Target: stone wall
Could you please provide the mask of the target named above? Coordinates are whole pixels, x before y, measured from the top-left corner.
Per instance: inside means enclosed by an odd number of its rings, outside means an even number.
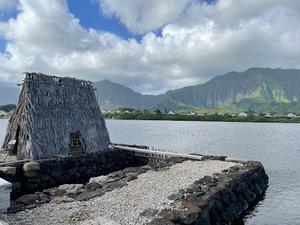
[[[195,182],[188,188],[184,190],[181,190],[176,194],[169,196],[170,202],[170,206],[159,213],[159,217],[154,219],[149,225],[219,225],[231,224],[243,215],[247,209],[251,208],[263,195],[268,185],[268,177],[265,172],[263,166],[258,162],[240,162],[240,165],[234,166],[227,170],[222,171],[220,174],[215,174],[211,177],[205,177]]]
[[[30,193],[68,183],[82,183],[87,182],[89,178],[101,175],[105,175],[111,172],[134,166],[141,166],[148,163],[147,159],[134,156],[134,155],[129,152],[118,150],[106,150],[95,153],[91,153],[78,157],[66,157],[54,158],[43,160],[24,162],[16,162],[12,164],[0,167],[0,177],[12,183],[13,187],[12,197],[14,198],[26,193]]]

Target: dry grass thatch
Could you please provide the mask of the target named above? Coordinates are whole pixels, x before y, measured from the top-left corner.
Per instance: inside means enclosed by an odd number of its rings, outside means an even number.
[[[110,141],[108,132],[102,115],[97,102],[93,87],[91,82],[65,77],[48,76],[38,73],[25,73],[26,75],[20,95],[17,107],[9,122],[3,148],[7,148],[9,141],[15,139],[16,141],[15,151],[18,159],[40,159],[52,157],[58,155],[67,155],[70,149],[70,134],[79,131],[85,151],[90,152],[102,150],[107,148]]]

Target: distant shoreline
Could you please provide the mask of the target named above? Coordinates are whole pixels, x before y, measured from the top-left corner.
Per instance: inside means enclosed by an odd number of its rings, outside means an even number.
[[[120,115],[116,117],[112,117],[104,116],[105,119],[114,120],[142,120],[171,121],[193,121],[214,122],[239,122],[266,123],[300,123],[300,118],[288,118],[284,117],[280,118],[256,118],[252,119],[245,117],[246,118],[239,117],[216,119],[218,118],[212,118],[209,116],[203,116],[205,117],[199,116],[172,116],[168,115],[164,116],[158,116],[154,115],[149,117],[144,117],[138,116],[140,117],[124,116],[120,116]],[[9,117],[0,117],[0,120],[8,120],[11,118]]]
[[[189,115],[183,115],[151,114],[141,114],[137,115],[131,114],[113,114],[115,115],[108,114],[104,114],[104,118],[106,119],[119,120],[151,120],[174,121],[196,121],[219,122],[239,122],[274,123],[300,123],[300,118],[296,118],[280,117],[273,118],[254,116],[248,116],[244,117],[236,116],[231,116],[211,115],[201,116],[197,115],[193,116]]]

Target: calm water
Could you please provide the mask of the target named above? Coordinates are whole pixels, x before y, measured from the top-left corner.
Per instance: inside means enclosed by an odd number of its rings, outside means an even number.
[[[265,198],[245,220],[245,225],[300,225],[300,219],[300,124],[277,124],[255,123],[236,123],[214,122],[194,122],[160,121],[134,121],[108,120],[107,124],[110,134],[112,142],[134,144],[142,144],[152,146],[157,148],[173,150],[184,153],[190,153],[195,152],[203,154],[224,155],[246,159],[258,160],[263,163],[270,178],[269,186]],[[0,120],[0,140],[2,140],[5,130],[7,124],[7,120]]]

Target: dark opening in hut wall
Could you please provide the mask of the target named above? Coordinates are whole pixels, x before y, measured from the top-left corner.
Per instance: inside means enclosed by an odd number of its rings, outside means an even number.
[[[109,135],[102,115],[97,102],[92,82],[66,77],[49,76],[38,73],[26,73],[22,89],[16,111],[10,120],[3,146],[3,148],[7,148],[9,141],[16,139],[17,159],[40,159],[49,158],[59,155],[67,155],[70,151],[70,134],[80,132],[80,140],[84,145],[84,152],[92,152],[107,149],[110,142]],[[17,134],[18,126],[20,132]]]

